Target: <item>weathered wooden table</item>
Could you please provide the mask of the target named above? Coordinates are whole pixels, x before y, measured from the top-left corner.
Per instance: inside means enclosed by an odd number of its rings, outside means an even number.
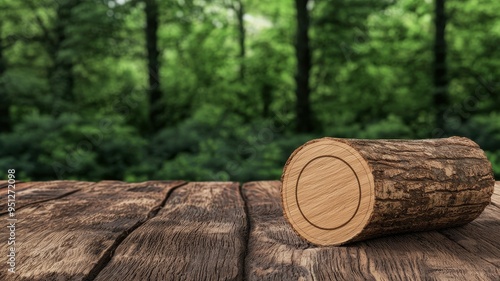
[[[284,280],[500,280],[500,182],[498,182],[491,203],[480,217],[466,226],[451,229],[386,237],[339,247],[315,247],[298,237],[283,218],[278,181],[252,182],[241,185],[229,182],[206,182],[152,181],[140,183],[127,183],[115,181],[90,182],[54,181],[18,183],[16,189],[15,237],[16,245],[16,273],[10,273],[6,264],[8,249],[7,242],[9,234],[6,206],[7,187],[5,182],[0,183],[3,219],[1,248],[3,259],[0,280]]]

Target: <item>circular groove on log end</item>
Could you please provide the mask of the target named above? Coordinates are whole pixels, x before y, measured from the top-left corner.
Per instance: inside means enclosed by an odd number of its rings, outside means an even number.
[[[282,179],[282,197],[284,214],[297,233],[310,242],[319,245],[338,245],[349,242],[361,232],[368,222],[373,211],[374,199],[374,185],[373,176],[367,163],[356,150],[342,141],[331,138],[324,138],[308,142],[294,152],[290,157],[284,169]]]

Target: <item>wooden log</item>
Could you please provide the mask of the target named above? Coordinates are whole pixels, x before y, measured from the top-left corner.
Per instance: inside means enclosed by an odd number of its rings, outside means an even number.
[[[462,225],[468,223],[477,218],[489,203],[495,185],[491,164],[477,144],[467,138],[452,137],[444,139],[418,140],[363,140],[324,138],[310,141],[293,152],[285,165],[282,177],[282,197],[284,214],[297,233],[308,241],[318,245],[339,245],[390,234],[413,231],[422,231]]]
[[[0,189],[6,188],[8,184],[8,181],[6,180],[1,180],[0,183]]]

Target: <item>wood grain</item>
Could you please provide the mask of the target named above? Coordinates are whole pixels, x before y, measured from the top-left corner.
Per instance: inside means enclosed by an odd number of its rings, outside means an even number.
[[[237,183],[211,183],[190,183],[175,190],[157,216],[147,222],[131,234],[118,248],[115,255],[106,268],[97,276],[96,280],[237,280],[243,280],[243,257],[245,250],[245,236],[247,225],[243,200],[240,195]]]
[[[286,222],[281,213],[280,182],[254,182],[243,185],[243,193],[247,201],[251,227],[245,271],[249,280],[497,280],[500,275],[499,267],[492,263],[493,253],[468,250],[454,240],[436,231],[425,232],[414,234],[398,235],[350,244],[342,247],[317,247],[301,239]],[[496,235],[471,224],[466,233],[477,232],[477,235]],[[487,211],[482,219],[487,226],[493,226]],[[480,248],[489,246],[485,240],[477,240]],[[494,213],[498,224],[499,215]],[[456,227],[455,231],[464,230]]]
[[[439,232],[456,242],[468,251],[479,256],[490,263],[500,268],[500,208],[490,205],[484,211],[479,218],[468,224],[460,227],[442,230]]]
[[[32,186],[36,185],[37,182],[16,182],[15,185],[15,190],[19,192],[21,190],[23,190]],[[6,195],[6,193],[9,185],[7,181],[4,181],[3,184],[0,184],[0,192],[5,192]]]
[[[279,188],[280,182],[274,181],[272,182],[253,182],[244,184],[242,189],[244,197],[247,203],[248,213],[250,220],[250,230],[245,267],[246,276],[246,280],[299,280],[302,278],[307,278],[304,280],[311,280],[310,269],[311,264],[308,263],[306,258],[302,259],[303,253],[314,251],[309,244],[295,233],[284,219],[281,208],[281,201]]]
[[[48,182],[33,182],[16,184],[15,192],[16,200],[16,210],[18,211],[23,208],[30,205],[47,201],[54,200],[67,196],[78,191],[82,188],[90,185],[91,183],[87,182],[67,181],[52,181]],[[0,215],[4,215],[8,213],[7,211],[1,210]]]
[[[436,231],[429,231],[416,234],[397,235],[364,242],[358,243],[366,252],[370,268],[376,280],[474,280],[481,281],[492,280],[497,280],[500,275],[500,269],[486,261],[480,252],[478,256],[463,248],[454,241],[447,238]]]
[[[132,184],[113,181],[105,181],[96,183],[57,182],[37,185],[33,192],[28,192],[24,195],[33,197],[34,202],[40,201],[37,196],[43,197],[45,186],[49,194],[54,190],[68,190],[76,188],[80,191],[58,199],[32,204],[22,209],[17,212],[16,234],[17,262],[15,275],[8,276],[12,280],[90,280],[111,256],[118,243],[126,237],[130,231],[142,224],[162,202],[170,190],[183,183],[178,181],[174,182],[148,182]],[[8,271],[3,269],[0,273],[0,280],[6,280]],[[2,243],[1,252],[7,253],[6,243]]]
[[[0,189],[5,188],[7,187],[9,183],[8,184],[8,180],[0,180]],[[19,184],[24,183],[24,181],[16,180],[15,184]]]
[[[0,189],[4,188],[8,185],[8,181],[6,180],[0,180]]]
[[[297,233],[309,241],[319,245],[339,245],[395,233],[422,231],[463,225],[477,218],[489,203],[495,184],[491,165],[478,145],[469,139],[460,136],[441,139],[413,140],[368,140],[323,138],[310,141],[295,150],[286,163],[282,178],[283,183],[282,196],[285,215]]]

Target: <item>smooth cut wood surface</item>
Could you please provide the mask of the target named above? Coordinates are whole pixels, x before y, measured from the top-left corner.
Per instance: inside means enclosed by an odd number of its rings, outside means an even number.
[[[40,202],[24,207],[16,212],[17,221],[16,226],[16,247],[18,253],[16,257],[16,274],[9,273],[5,270],[0,270],[0,280],[54,280],[92,280],[95,271],[100,271],[100,267],[112,253],[116,242],[123,238],[132,230],[147,219],[149,214],[160,205],[165,198],[169,190],[183,182],[148,182],[133,184],[111,181],[104,181],[99,183],[77,182],[58,182],[38,183],[33,188],[33,192],[22,192],[18,196],[21,203],[23,194],[30,198],[37,194],[44,198],[43,202],[32,197],[33,202]],[[68,190],[78,189],[79,191],[63,197],[57,196],[53,200],[47,201],[43,191],[45,187],[50,195],[53,190],[63,190],[66,194]],[[2,243],[1,251],[7,254],[7,243]]]
[[[452,137],[440,139],[412,140],[369,140],[326,138],[311,140],[294,151],[286,163],[282,175],[282,195],[284,214],[297,233],[312,243],[319,245],[340,245],[391,234],[438,229],[463,225],[477,218],[489,203],[494,189],[495,182],[491,164],[479,146],[471,140],[463,137]]]
[[[331,138],[323,138],[308,142],[296,150],[288,160],[285,166],[282,178],[283,184],[282,195],[284,214],[299,235],[311,242],[320,245],[338,245],[349,241],[362,232],[372,215],[375,201],[374,179],[367,161],[351,146]]]
[[[192,183],[155,181],[140,183],[126,183],[106,180],[98,183],[57,181],[49,182],[26,183],[19,189],[35,190],[27,193],[24,200],[20,191],[17,199],[26,203],[17,213],[17,269],[15,274],[7,273],[7,265],[0,272],[0,280],[209,280],[453,280],[500,280],[500,184],[497,183],[491,203],[477,220],[464,226],[441,230],[390,236],[353,243],[338,247],[321,247],[310,244],[295,233],[283,216],[280,193],[280,181],[251,182],[241,185],[229,182],[206,182]],[[2,231],[0,239],[7,242],[6,231]],[[7,253],[6,243],[2,243],[0,251]]]
[[[240,195],[237,183],[211,183],[191,183],[175,190],[167,201],[165,206],[158,214],[135,231],[118,248],[115,255],[107,267],[98,275],[96,280],[106,281],[111,280],[237,280],[243,280],[243,261],[246,244],[245,238],[247,229],[247,223],[243,201]]]
[[[301,240],[290,227],[286,227],[285,219],[280,213],[280,182],[255,182],[245,184],[243,190],[248,202],[251,227],[246,265],[249,280],[419,280],[497,280],[500,275],[499,265],[492,263],[492,252],[470,251],[448,237],[436,231],[393,236],[355,243],[342,247],[318,247]],[[484,247],[488,245],[486,240],[474,240],[477,235],[489,236],[488,239],[495,240],[496,247],[500,246],[499,232],[494,230],[480,230],[472,226],[467,232],[461,227],[447,230],[452,233],[460,233]],[[489,206],[484,217],[495,216],[498,225],[500,214],[500,210],[494,206]],[[486,225],[492,225],[490,221]]]

